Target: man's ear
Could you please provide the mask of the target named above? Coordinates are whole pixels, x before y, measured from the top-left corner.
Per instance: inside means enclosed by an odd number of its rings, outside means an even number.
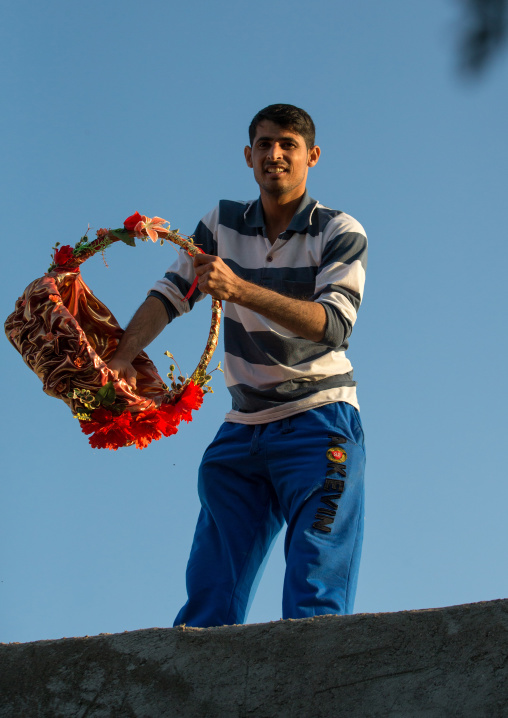
[[[252,150],[250,146],[245,146],[244,151],[245,159],[248,166],[248,167],[253,168],[252,159]]]
[[[317,163],[320,157],[321,151],[319,146],[315,145],[308,151],[308,158],[307,167],[314,167]]]

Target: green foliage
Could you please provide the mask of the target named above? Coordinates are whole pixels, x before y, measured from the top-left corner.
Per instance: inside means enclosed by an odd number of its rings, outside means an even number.
[[[115,236],[127,245],[135,248],[135,239],[129,231],[124,228],[118,228],[120,229],[110,230],[109,231],[110,234]]]
[[[99,390],[95,396],[95,401],[99,402],[99,404],[105,407],[110,407],[115,402],[116,398],[116,393],[112,380],[106,384]]]
[[[82,254],[92,248],[92,244],[85,235],[79,241],[75,246],[73,252],[74,256],[78,256]],[[112,240],[108,236],[104,236],[100,240],[94,240],[94,244],[93,246],[94,254],[105,250],[112,244]]]
[[[91,420],[91,416],[94,410],[101,406],[115,413],[121,413],[123,407],[119,404],[115,406],[116,398],[116,392],[112,381],[105,384],[94,396],[91,390],[75,388],[71,391],[67,393],[67,397],[79,402],[81,405],[76,410],[75,417],[82,421]]]
[[[90,242],[86,232],[79,240],[75,245],[73,252],[74,254],[78,254],[84,249],[89,247],[90,243]]]

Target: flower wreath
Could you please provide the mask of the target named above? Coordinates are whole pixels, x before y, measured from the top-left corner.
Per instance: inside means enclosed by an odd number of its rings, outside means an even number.
[[[190,378],[174,377],[175,365],[170,365],[170,387],[163,381],[146,353],[142,352],[134,359],[133,365],[137,372],[137,386],[135,393],[124,379],[115,380],[107,365],[115,353],[123,331],[109,309],[97,299],[82,279],[79,266],[90,257],[120,240],[135,247],[135,238],[174,242],[191,256],[203,252],[191,239],[169,229],[168,221],[158,217],[149,218],[137,212],[125,220],[123,227],[118,229],[99,229],[93,242],[85,234],[75,246],[55,246],[52,263],[44,277],[34,280],[16,302],[15,309],[5,322],[6,335],[28,365],[42,381],[45,393],[63,400],[71,409],[92,447],[114,449],[135,444],[140,450],[155,440],[175,434],[182,420],[188,422],[192,420],[192,412],[200,408],[205,393],[211,390],[207,368],[218,341],[221,312],[220,301],[213,299],[212,304],[212,320],[206,347],[196,368]],[[189,297],[197,285],[197,277],[185,298]]]

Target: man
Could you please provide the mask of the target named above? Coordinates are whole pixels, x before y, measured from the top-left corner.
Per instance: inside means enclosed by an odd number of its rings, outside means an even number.
[[[306,112],[291,105],[270,105],[255,116],[249,129],[250,146],[245,147],[245,158],[260,188],[260,199],[252,202],[223,201],[198,224],[194,242],[206,252],[193,260],[185,253],[154,287],[128,327],[110,368],[135,385],[132,359],[175,317],[191,309],[195,301],[208,293],[224,302],[225,377],[234,405],[202,460],[198,484],[201,508],[187,571],[188,600],[177,616],[174,625],[207,626],[243,623],[264,557],[284,522],[288,523],[285,543],[286,571],[283,595],[283,619],[352,612],[363,536],[363,504],[364,444],[351,365],[344,354],[362,295],[365,275],[367,240],[362,226],[347,214],[324,207],[306,194],[307,171],[319,161],[320,149],[315,143],[315,124]],[[189,300],[182,302],[197,274],[199,284]]]

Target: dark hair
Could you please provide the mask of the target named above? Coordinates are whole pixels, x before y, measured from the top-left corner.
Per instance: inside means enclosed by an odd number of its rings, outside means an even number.
[[[304,139],[308,149],[312,148],[315,143],[315,126],[313,121],[309,114],[302,109],[292,105],[286,104],[274,104],[266,107],[258,112],[254,117],[249,127],[249,136],[251,147],[255,137],[257,128],[262,121],[267,120],[301,135]]]

